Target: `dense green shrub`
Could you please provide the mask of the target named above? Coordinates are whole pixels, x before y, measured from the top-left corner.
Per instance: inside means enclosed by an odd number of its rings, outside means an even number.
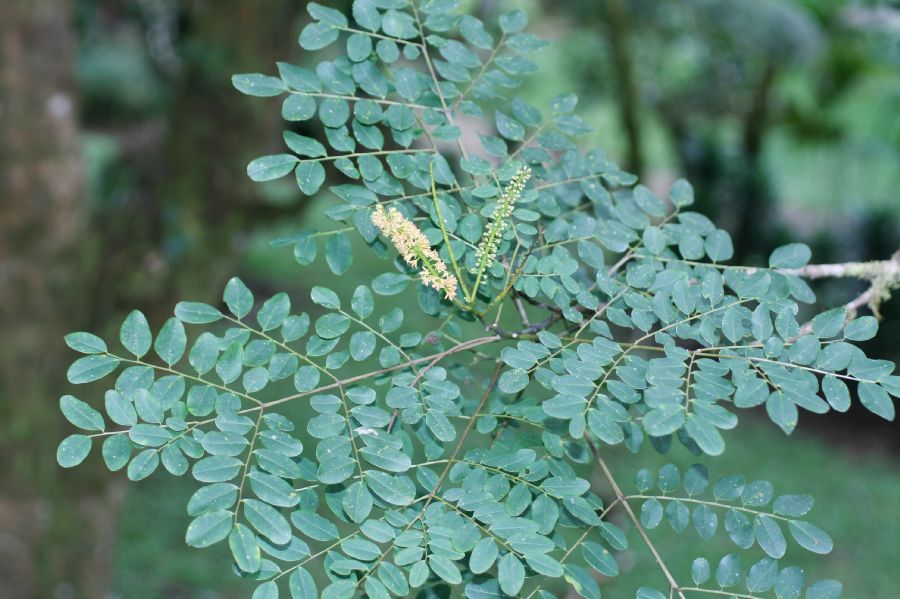
[[[279,62],[279,76],[235,75],[234,87],[249,95],[283,97],[282,115],[290,124],[319,117],[323,140],[286,130],[286,153],[261,157],[248,166],[249,177],[261,182],[294,174],[302,194],[317,194],[334,166],[328,214],[336,228],[280,240],[306,266],[322,251],[333,275],[356,277],[360,284],[350,297],[341,297],[320,280],[300,312],[284,292],[261,301],[236,277],[225,288],[222,307],[184,301],[156,334],[137,310],[122,323],[119,350],[90,333],[72,333],[65,341],[81,354],[67,373],[72,384],[89,383],[119,372],[104,401],[105,415],[70,395],[61,399],[62,412],[86,434],[71,435],[60,444],[57,461],[66,468],[81,463],[96,442],[108,467],[140,481],[162,466],[175,476],[190,473],[201,485],[188,503],[187,543],[200,548],[227,541],[237,574],[261,581],[253,597],[447,596],[455,586],[468,597],[552,597],[550,590],[569,586],[584,597],[600,597],[599,577],[617,575],[616,553],[626,549],[626,535],[606,515],[623,509],[663,572],[670,587],[637,589],[639,599],[697,595],[825,599],[841,595],[838,581],[809,582],[801,569],[780,564],[789,544],[823,555],[833,547],[828,534],[804,519],[814,503],[808,495],[778,495],[768,482],[730,475],[711,483],[706,465],[637,471],[633,485],[617,482],[607,466],[607,446],[623,445],[635,454],[646,444],[665,454],[677,442],[698,456],[721,454],[739,411],[760,406],[785,433],[795,430],[800,412],[847,411],[853,390],[866,408],[890,420],[900,385],[892,363],[867,358],[852,342],[872,338],[878,325],[872,316],[851,319],[843,307],[805,319],[800,306],[816,299],[802,277],[811,251],[799,243],[776,249],[765,268],[730,266],[730,237],[691,207],[692,186],[678,180],[663,200],[598,150],[581,153],[574,139],[588,130],[570,93],[554,98],[548,116],[512,94],[537,67],[527,56],[546,44],[527,32],[522,10],[501,15],[498,30],[456,10],[455,0],[355,0],[351,19],[314,2],[299,41],[304,50],[331,50],[314,71]],[[713,564],[698,557],[689,573],[671,573],[647,534],[665,519],[674,534],[694,528],[702,539],[724,534],[743,550],[757,545],[760,561],[744,565],[736,552]],[[352,230],[386,263],[376,276],[353,269]],[[613,491],[605,504],[584,477],[594,468]],[[309,421],[293,421],[282,414],[289,401],[309,406]],[[424,319],[404,318],[402,294],[413,294]],[[410,321],[431,323],[420,331]]]

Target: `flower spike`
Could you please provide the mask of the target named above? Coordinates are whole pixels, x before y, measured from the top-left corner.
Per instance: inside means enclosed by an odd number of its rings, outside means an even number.
[[[371,219],[373,223],[391,242],[398,250],[406,263],[415,268],[421,268],[420,279],[425,285],[444,293],[447,299],[454,300],[457,294],[457,280],[448,270],[447,266],[431,246],[422,232],[406,217],[395,208],[386,209],[380,204],[372,214]]]
[[[480,283],[485,271],[493,265],[500,242],[516,203],[522,195],[526,184],[533,171],[527,167],[521,167],[503,191],[490,217],[490,223],[476,250],[476,265],[471,271],[476,277],[473,289],[470,295],[469,302],[474,302]]]
[[[479,265],[471,270],[474,274],[480,270],[491,267],[494,261],[502,234],[508,225],[508,221],[513,211],[515,204],[521,196],[525,186],[532,173],[531,169],[523,166],[516,174],[504,190],[497,203],[490,217],[491,225],[488,229],[488,233],[482,238],[476,250],[476,257]]]

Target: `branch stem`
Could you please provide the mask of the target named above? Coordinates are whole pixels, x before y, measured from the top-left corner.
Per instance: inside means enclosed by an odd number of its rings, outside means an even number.
[[[617,499],[621,504],[657,563],[664,576],[668,582],[671,590],[675,592],[680,599],[685,599],[685,596],[651,540],[647,534],[629,503],[604,460],[603,460],[597,447],[590,438],[586,437],[587,442],[599,467],[610,484]]]

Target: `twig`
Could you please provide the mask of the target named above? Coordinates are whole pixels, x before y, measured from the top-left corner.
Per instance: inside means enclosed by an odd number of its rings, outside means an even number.
[[[523,325],[530,326],[531,324],[529,320],[528,316],[523,303],[521,299],[518,294],[513,294],[514,303],[515,305]]]
[[[454,450],[445,467],[439,476],[437,481],[429,494],[425,496],[425,504],[415,517],[404,528],[403,532],[410,530],[416,522],[423,518],[428,507],[436,495],[456,460],[456,458],[465,442],[466,438],[473,428],[477,420],[476,416],[484,407],[499,378],[503,365],[499,361],[494,372],[477,407],[473,413],[473,417],[468,423],[458,441]],[[375,562],[366,572],[357,584],[361,584],[381,563],[394,546],[394,541],[383,551]]]
[[[656,561],[668,582],[670,587],[670,591],[674,591],[682,599],[686,599],[682,591],[641,524],[622,491],[605,462],[600,455],[599,450],[589,437],[585,437],[587,443],[592,451],[595,460],[610,484],[615,494],[616,498],[623,507]]]
[[[430,356],[426,358],[431,360],[428,365],[417,374],[410,386],[415,386],[424,374],[444,358],[452,354],[486,343],[499,340],[501,335],[491,335],[493,336],[484,337],[461,343],[449,349],[434,356]],[[396,408],[392,413],[391,418],[386,429],[386,433],[390,433],[395,423],[400,410]],[[423,361],[420,358],[413,362]]]

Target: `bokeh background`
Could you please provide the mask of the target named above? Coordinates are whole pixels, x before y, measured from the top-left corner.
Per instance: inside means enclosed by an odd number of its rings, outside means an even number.
[[[241,96],[229,86],[232,72],[273,71],[275,60],[308,63],[295,40],[306,18],[302,0],[0,0],[0,598],[225,598],[247,596],[247,586],[229,572],[226,549],[197,551],[183,545],[184,504],[193,487],[161,473],[136,485],[104,472],[97,455],[76,471],[61,471],[54,462],[55,446],[68,429],[57,408],[71,354],[61,341],[65,332],[88,329],[113,338],[126,311],[139,307],[157,327],[182,297],[215,302],[227,277],[237,273],[262,293],[285,289],[305,298],[311,282],[333,277],[323,263],[301,271],[288,252],[269,246],[272,237],[317,225],[329,194],[303,201],[288,183],[251,184],[243,170],[254,156],[280,151],[279,103]],[[818,263],[887,258],[900,247],[900,3],[853,0],[565,0],[462,0],[461,6],[489,22],[513,6],[528,10],[534,32],[555,42],[538,57],[543,69],[521,93],[538,106],[560,91],[578,92],[580,112],[594,128],[584,144],[599,145],[658,190],[683,175],[697,188],[698,208],[734,234],[737,261],[763,265],[770,249],[793,239],[808,242]],[[811,492],[818,501],[812,517],[832,533],[837,547],[828,558],[797,557],[811,576],[842,578],[846,597],[897,598],[900,587],[900,440],[897,429],[855,408],[846,416],[805,417],[790,440],[764,419],[749,413],[712,471],[768,478],[783,492]],[[606,597],[631,597],[637,581],[658,575],[638,542],[621,557],[622,576],[602,583]],[[692,556],[716,557],[732,550],[727,544],[697,546],[694,534],[672,539],[661,530],[654,534],[682,577]],[[871,356],[900,360],[900,300],[885,303],[881,334],[864,348]],[[845,279],[817,284],[822,306],[846,302],[865,288]],[[690,465],[690,456],[643,454],[643,463]],[[629,480],[636,461],[618,451],[618,472]],[[350,1],[334,0],[326,4],[346,9]]]

